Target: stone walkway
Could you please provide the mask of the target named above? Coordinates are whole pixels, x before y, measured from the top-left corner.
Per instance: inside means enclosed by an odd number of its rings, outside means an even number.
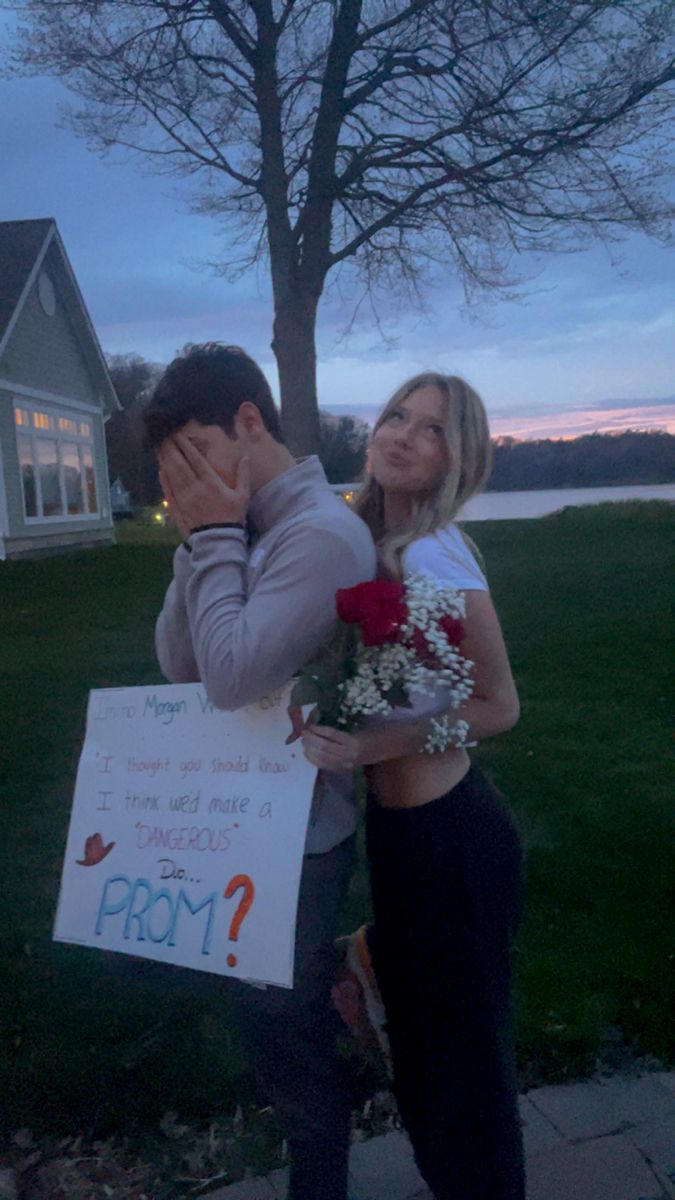
[[[612,1076],[581,1083],[535,1089],[521,1097],[528,1180],[527,1200],[675,1200],[675,1072],[659,1072],[638,1076]],[[403,1133],[393,1132],[353,1145],[350,1160],[352,1200],[430,1200],[430,1194],[416,1170],[408,1140]],[[285,1200],[287,1189],[287,1172],[282,1170],[265,1177],[238,1183],[210,1193],[206,1200]]]

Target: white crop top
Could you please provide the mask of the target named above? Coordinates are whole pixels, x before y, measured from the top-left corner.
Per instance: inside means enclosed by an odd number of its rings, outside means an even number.
[[[429,574],[460,591],[475,590],[488,591],[486,578],[458,529],[453,523],[445,528],[420,538],[409,545],[403,555],[404,577],[419,572]],[[388,713],[369,718],[368,724],[372,727],[400,720],[410,720],[414,717],[438,715],[449,708],[450,694],[448,688],[438,687],[433,695],[410,691],[409,696],[412,708],[400,707]]]
[[[457,527],[452,524],[444,528],[413,542],[407,547],[403,557],[404,575],[420,572],[424,572],[450,584],[458,590],[488,590],[487,581],[476,560]]]

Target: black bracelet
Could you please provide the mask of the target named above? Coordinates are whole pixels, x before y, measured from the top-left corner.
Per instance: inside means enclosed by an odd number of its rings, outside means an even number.
[[[218,523],[206,524],[195,527],[190,530],[189,537],[193,536],[194,534],[215,529],[238,529],[245,532],[245,527],[243,523],[239,522],[224,522],[222,523]]]
[[[240,522],[225,522],[219,523],[207,524],[195,527],[191,529],[188,538],[194,534],[215,529],[237,529],[246,532],[244,524]],[[187,538],[183,543],[186,550],[192,554],[192,548]]]

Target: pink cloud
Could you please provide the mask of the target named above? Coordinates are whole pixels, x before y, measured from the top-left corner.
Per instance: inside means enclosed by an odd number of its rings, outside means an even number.
[[[599,410],[591,409],[545,413],[523,417],[491,416],[490,425],[493,436],[510,436],[523,440],[551,438],[572,438],[596,432],[619,432],[630,429],[648,430],[661,429],[675,434],[675,407],[672,403],[656,404],[646,406],[630,406]]]

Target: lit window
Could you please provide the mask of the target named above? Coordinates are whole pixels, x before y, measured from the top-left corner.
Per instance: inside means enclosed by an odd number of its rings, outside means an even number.
[[[17,448],[26,520],[65,520],[99,515],[93,437],[93,422],[53,411],[45,411],[22,402],[14,404],[14,417],[17,434]]]
[[[40,430],[52,430],[54,427],[54,421],[52,416],[43,412],[33,411],[33,424],[35,429]]]

